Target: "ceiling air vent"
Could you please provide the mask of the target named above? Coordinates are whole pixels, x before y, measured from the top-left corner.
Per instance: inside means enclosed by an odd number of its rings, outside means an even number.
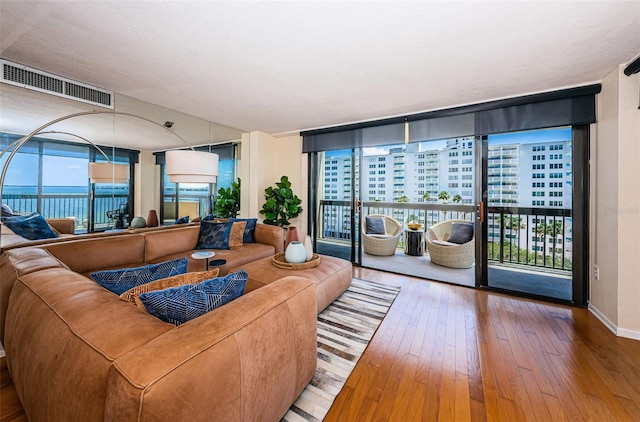
[[[93,86],[63,78],[56,75],[11,62],[6,60],[0,60],[2,67],[2,77],[1,82],[25,88],[87,103],[113,109],[113,101],[114,93]]]

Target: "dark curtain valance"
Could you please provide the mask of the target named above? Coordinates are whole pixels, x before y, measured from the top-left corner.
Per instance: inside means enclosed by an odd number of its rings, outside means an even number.
[[[303,140],[303,153],[403,143],[405,142],[404,121],[409,123],[409,142],[450,138],[539,129],[552,127],[589,124],[596,122],[595,95],[601,91],[601,84],[586,86],[483,103],[369,122],[302,132]]]
[[[397,143],[399,139],[404,141],[404,122],[399,123],[358,128],[349,130],[324,133],[321,132],[311,135],[304,136],[303,149],[303,153],[312,152],[334,150],[340,149],[369,147]]]
[[[233,160],[235,156],[236,145],[230,143],[228,144],[223,144],[212,146],[205,146],[193,147],[197,151],[202,151],[214,153],[219,155],[219,160]],[[165,165],[165,152],[163,151],[161,152],[154,152],[156,159],[156,165]]]

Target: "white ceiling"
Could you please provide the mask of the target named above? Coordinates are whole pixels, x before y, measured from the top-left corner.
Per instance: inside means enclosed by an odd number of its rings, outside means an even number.
[[[640,51],[640,2],[609,1],[507,2],[334,2],[102,1],[0,1],[0,57],[241,130],[279,134],[437,109],[597,82],[618,65],[631,61]]]

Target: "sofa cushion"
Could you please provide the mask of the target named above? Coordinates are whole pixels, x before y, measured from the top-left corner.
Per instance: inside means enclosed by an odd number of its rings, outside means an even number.
[[[454,222],[452,225],[450,235],[447,241],[451,243],[462,244],[469,242],[473,238],[474,228],[474,223],[464,223]]]
[[[380,217],[371,217],[365,216],[366,228],[366,234],[372,234],[385,235],[386,233],[385,222],[384,218]]]
[[[187,258],[182,258],[175,260],[162,262],[141,267],[93,272],[90,275],[96,282],[114,293],[119,295],[136,286],[141,285],[156,280],[187,272]]]
[[[200,232],[196,249],[230,249],[229,244],[229,239],[233,223],[229,222],[220,222],[202,221],[200,225]]]
[[[145,309],[139,298],[139,294],[190,284],[195,284],[205,280],[211,279],[217,277],[220,269],[216,268],[208,271],[196,272],[191,272],[170,277],[160,279],[134,287],[121,294],[120,298],[133,304],[143,309]]]
[[[243,245],[243,241],[244,231],[247,223],[244,221],[240,222],[232,222],[232,226],[229,238],[229,247],[234,248]]]
[[[247,272],[243,270],[223,277],[206,280],[198,284],[193,284],[140,294],[140,299],[149,313],[166,322],[179,325],[230,302],[243,294],[248,276]]]
[[[46,239],[53,238],[57,238],[58,236],[51,228],[44,218],[39,213],[35,212],[25,216],[2,217],[2,222],[16,234],[27,239],[32,240]]]
[[[230,218],[229,220],[230,222],[245,221],[247,222],[243,235],[243,243],[256,243],[255,236],[255,230],[257,222],[257,218],[249,218],[245,219],[241,218]]]

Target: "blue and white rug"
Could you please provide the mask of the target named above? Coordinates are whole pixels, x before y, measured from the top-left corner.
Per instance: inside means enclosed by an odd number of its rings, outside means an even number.
[[[294,422],[322,421],[382,321],[399,292],[401,288],[354,278],[350,287],[337,299],[318,315],[317,329],[318,341],[318,363],[314,377],[281,421]]]

